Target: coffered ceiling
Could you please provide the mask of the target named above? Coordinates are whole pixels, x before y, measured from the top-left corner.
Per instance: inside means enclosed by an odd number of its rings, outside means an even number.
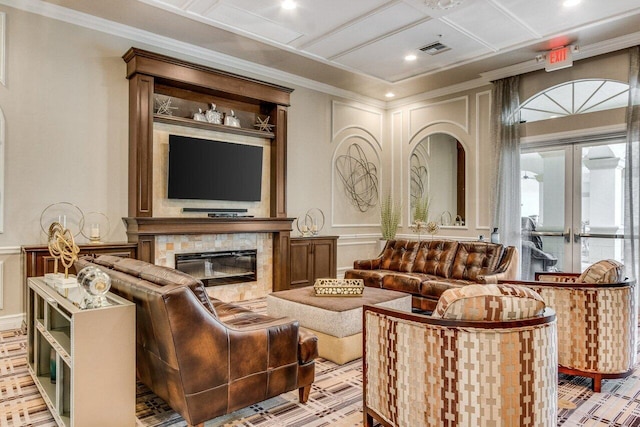
[[[384,100],[385,92],[394,91],[397,99],[454,86],[542,68],[544,64],[537,63],[535,57],[548,49],[571,44],[580,46],[574,58],[579,59],[640,43],[640,0],[583,0],[574,7],[565,7],[562,0],[468,0],[448,10],[433,10],[422,0],[297,0],[297,9],[291,10],[281,9],[280,0],[112,0],[105,2],[89,0],[47,0],[47,2],[215,51],[368,97]],[[439,54],[432,55],[419,49],[434,43],[445,45]],[[407,54],[416,54],[414,62],[404,59]]]

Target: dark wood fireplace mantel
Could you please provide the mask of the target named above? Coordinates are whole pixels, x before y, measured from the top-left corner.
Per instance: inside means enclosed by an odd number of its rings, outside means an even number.
[[[226,218],[191,217],[123,217],[129,242],[138,243],[137,258],[154,264],[155,260],[155,236],[165,235],[212,234],[247,233],[268,233],[273,235],[273,291],[288,289],[289,285],[289,252],[290,234],[294,218],[254,218],[248,217]]]
[[[238,233],[270,233],[291,232],[293,218],[264,218],[242,217],[229,218],[187,217],[128,217],[123,219],[130,242],[135,236],[148,235],[170,235],[193,234],[215,234]]]

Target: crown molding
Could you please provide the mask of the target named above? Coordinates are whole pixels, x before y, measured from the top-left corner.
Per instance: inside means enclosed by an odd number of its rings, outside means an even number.
[[[250,73],[262,79],[272,79],[296,85],[328,94],[364,103],[381,108],[386,108],[386,102],[364,96],[356,93],[282,71],[214,51],[153,33],[66,8],[39,0],[0,0],[0,4],[93,30],[153,46],[196,58],[198,63],[218,68],[224,67],[229,71],[235,72],[240,71]]]
[[[640,31],[630,34],[601,42],[579,47],[579,51],[573,54],[574,60],[581,60],[628,48],[640,44]],[[482,78],[489,82],[512,76],[539,70],[546,68],[544,62],[538,63],[533,57],[531,60],[510,66],[497,69],[480,74]]]
[[[187,43],[87,14],[69,9],[40,0],[0,0],[0,4],[112,35],[164,49],[183,55],[195,58],[204,65],[220,68],[225,68],[229,71],[249,73],[263,80],[268,79],[284,82],[338,97],[363,103],[372,106],[388,110],[414,103],[478,88],[499,79],[544,69],[544,63],[538,63],[535,59],[482,73],[479,78],[396,100],[385,101],[372,98],[350,91],[258,64]],[[640,32],[627,35],[586,46],[580,46],[580,51],[574,54],[574,59],[579,60],[593,57],[640,44]]]

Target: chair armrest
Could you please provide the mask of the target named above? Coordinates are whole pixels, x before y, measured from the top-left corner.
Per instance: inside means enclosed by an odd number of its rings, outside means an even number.
[[[517,274],[519,261],[518,258],[518,252],[514,246],[507,246],[505,251],[496,269],[491,273],[478,276],[477,281],[480,283],[498,283],[499,280],[504,280],[515,279]]]
[[[549,272],[535,272],[535,280],[538,281],[551,282],[572,283],[576,283],[580,275],[579,273],[571,273]]]
[[[304,364],[308,363],[312,361],[318,357],[318,339],[316,335],[310,332],[305,329],[301,328],[299,331],[298,342],[298,358],[300,364]]]
[[[372,259],[366,260],[358,260],[354,261],[354,269],[373,270],[380,269],[382,259],[381,257],[379,258]]]

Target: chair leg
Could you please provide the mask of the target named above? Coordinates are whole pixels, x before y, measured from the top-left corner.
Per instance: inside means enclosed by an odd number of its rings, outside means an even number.
[[[374,421],[373,422],[373,417],[365,411],[364,414],[363,424],[364,426],[362,427],[373,427]]]
[[[194,425],[188,424],[189,427],[204,427],[205,425],[204,421],[203,423],[201,423]]]
[[[601,390],[602,376],[597,374],[593,376],[593,380],[592,387],[593,391],[598,393],[602,391]]]
[[[300,387],[299,390],[299,402],[302,403],[306,403],[310,394],[311,386],[312,385],[306,385],[308,386]]]

